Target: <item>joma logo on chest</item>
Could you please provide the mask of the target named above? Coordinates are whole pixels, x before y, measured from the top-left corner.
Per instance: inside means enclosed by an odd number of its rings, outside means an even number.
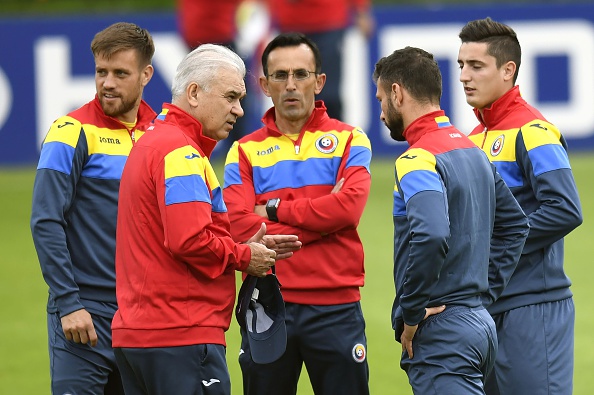
[[[99,141],[100,143],[115,144],[121,144],[120,140],[116,138],[100,137],[99,136]]]
[[[277,150],[280,150],[280,148],[277,144],[276,146],[270,147],[268,149],[264,150],[258,150],[257,153],[258,156],[267,155]]]

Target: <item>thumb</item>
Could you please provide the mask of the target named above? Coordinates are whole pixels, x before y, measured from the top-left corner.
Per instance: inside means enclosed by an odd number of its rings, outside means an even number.
[[[263,221],[261,225],[261,226],[257,233],[256,232],[255,239],[257,240],[261,240],[266,233],[266,225]]]

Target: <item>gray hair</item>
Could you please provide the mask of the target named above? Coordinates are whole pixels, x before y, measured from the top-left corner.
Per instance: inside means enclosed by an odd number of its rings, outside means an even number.
[[[172,101],[184,94],[186,89],[191,82],[196,82],[200,87],[206,91],[210,89],[211,83],[216,77],[220,68],[228,68],[238,71],[245,79],[246,72],[246,68],[242,59],[233,51],[221,45],[209,44],[203,44],[198,47],[185,56],[185,57],[177,67],[176,74],[173,80],[171,91],[172,95]]]

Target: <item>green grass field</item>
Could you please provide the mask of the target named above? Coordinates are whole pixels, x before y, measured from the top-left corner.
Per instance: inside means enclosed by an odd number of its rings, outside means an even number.
[[[30,168],[0,168],[0,300],[4,300],[0,327],[0,392],[37,395],[49,393],[49,385],[45,307],[47,288],[42,278],[29,231],[30,204],[34,170]],[[393,394],[412,395],[405,375],[399,368],[400,344],[396,343],[390,325],[390,313],[394,292],[392,280],[392,202],[393,172],[391,159],[374,159],[372,165],[372,189],[365,213],[360,225],[360,232],[365,246],[367,279],[362,302],[367,324],[368,348],[371,393],[375,395]],[[594,386],[594,343],[591,337],[591,329],[594,325],[594,316],[591,302],[594,298],[594,289],[591,285],[594,271],[591,261],[594,250],[592,239],[594,225],[590,220],[594,214],[594,184],[588,180],[594,165],[594,154],[572,154],[571,160],[581,197],[585,223],[566,238],[566,270],[572,279],[577,311],[576,328],[574,395],[590,395]],[[241,377],[237,359],[239,347],[238,327],[234,319],[228,334],[228,360],[233,386],[233,394],[241,394]],[[312,394],[305,370],[299,388],[299,395]]]

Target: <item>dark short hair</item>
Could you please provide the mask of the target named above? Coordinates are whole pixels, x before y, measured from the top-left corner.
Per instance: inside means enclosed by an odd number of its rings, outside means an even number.
[[[376,63],[373,75],[373,80],[377,85],[379,78],[384,91],[389,92],[393,83],[397,83],[407,90],[415,100],[424,103],[440,104],[442,89],[442,77],[437,63],[434,59],[433,55],[419,48],[407,46],[407,47],[395,51],[388,56],[382,58]]]
[[[516,70],[513,79],[515,85],[520,68],[521,60],[521,47],[517,35],[513,29],[507,25],[495,21],[488,17],[486,18],[468,22],[462,29],[459,35],[462,43],[474,42],[483,43],[487,43],[487,53],[495,58],[497,68],[499,68],[505,63],[512,60],[516,65]]]
[[[315,63],[315,71],[317,74],[321,73],[322,65],[321,55],[318,46],[310,38],[303,34],[298,32],[290,32],[286,33],[282,33],[278,35],[270,42],[268,44],[264,50],[262,56],[262,66],[264,75],[268,76],[268,59],[269,55],[274,49],[284,47],[292,47],[304,44],[311,48],[314,55]]]
[[[132,49],[137,51],[139,58],[139,62],[141,67],[151,64],[155,49],[152,37],[148,31],[132,23],[122,22],[118,22],[97,33],[91,43],[91,49],[94,56],[102,55],[108,58],[119,51]]]

